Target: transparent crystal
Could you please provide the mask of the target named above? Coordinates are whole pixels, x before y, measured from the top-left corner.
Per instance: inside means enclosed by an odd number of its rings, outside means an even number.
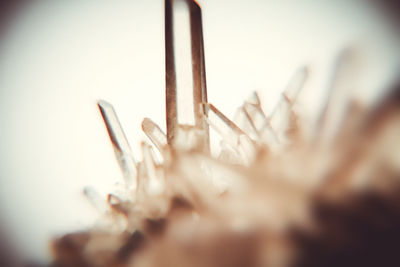
[[[282,95],[281,99],[269,117],[269,124],[278,138],[279,142],[286,142],[286,131],[290,128],[293,117],[295,114],[292,109],[292,108],[296,101],[298,96],[303,88],[308,77],[308,69],[304,67],[298,70],[294,75],[290,81]]]
[[[161,130],[159,126],[154,123],[151,119],[147,118],[145,118],[142,123],[142,128],[143,132],[147,135],[152,142],[162,154],[167,147],[167,139],[165,133]]]
[[[399,91],[371,111],[353,102],[349,105],[335,96],[337,92],[347,88],[340,59],[332,78],[331,90],[314,132],[302,139],[301,126],[308,127],[295,111],[294,106],[308,78],[308,68],[302,68],[294,75],[270,116],[265,116],[258,93],[254,93],[238,110],[233,121],[207,101],[200,8],[194,0],[165,0],[166,95],[167,135],[150,119],[143,119],[142,129],[161,154],[162,160],[157,160],[151,145],[141,142],[142,160],[136,164],[115,112],[111,105],[103,100],[98,103],[120,166],[126,181],[128,194],[109,194],[106,202],[93,188],[85,188],[85,194],[98,211],[105,214],[102,227],[87,232],[87,242],[76,247],[67,242],[67,254],[64,247],[55,245],[56,256],[68,261],[76,257],[79,261],[67,266],[81,266],[81,259],[86,260],[84,265],[105,266],[249,266],[256,262],[256,266],[289,266],[286,264],[275,264],[278,258],[290,261],[292,254],[292,229],[318,229],[320,222],[313,217],[314,206],[328,200],[329,204],[345,203],[348,196],[354,197],[363,192],[388,192],[398,186],[400,141],[400,95]],[[209,155],[209,126],[221,136],[219,155]]]
[[[141,183],[143,183],[144,189],[148,195],[157,195],[162,193],[164,189],[164,185],[163,178],[157,170],[157,168],[151,147],[147,143],[142,142],[141,146],[143,158],[143,163],[142,165],[144,169],[144,175],[139,177]]]
[[[101,214],[103,214],[109,211],[109,208],[106,202],[102,196],[92,187],[86,187],[84,190],[84,194],[88,199],[94,208]]]
[[[261,103],[258,95],[255,91],[251,96],[252,97],[247,100],[243,106],[244,111],[247,117],[250,121],[252,125],[257,131],[259,133],[263,130],[267,122],[267,119],[261,106]]]
[[[201,10],[196,2],[188,0],[165,0],[165,34],[166,62],[166,101],[167,123],[167,137],[168,143],[181,148],[192,149],[191,144],[205,152],[209,152],[209,141],[208,126],[204,120],[204,111],[200,103],[207,102],[204,57],[203,39],[201,17]],[[202,134],[189,134],[191,140],[190,144],[184,144],[180,141],[174,141],[178,136],[187,135],[186,129],[191,127],[197,132]]]
[[[354,59],[356,56],[354,50],[348,48],[342,51],[337,58],[331,74],[330,80],[328,86],[328,92],[321,112],[316,125],[316,134],[321,142],[323,139],[326,144],[330,143],[336,134],[342,119],[344,118],[346,108],[350,101],[349,93],[352,89],[352,81],[356,75],[358,70],[354,63]]]
[[[251,160],[254,156],[256,151],[255,145],[246,133],[237,126],[237,125],[211,104],[207,103],[203,103],[204,106],[208,111],[206,119],[210,126],[220,134],[224,141],[226,141],[232,148],[236,148],[237,154],[240,155],[241,162],[246,164],[250,164]]]
[[[127,140],[117,116],[114,109],[111,104],[103,100],[98,101],[98,106],[100,110],[113,146],[116,157],[124,177],[126,183],[128,188],[135,190],[136,186],[136,164],[129,144]]]

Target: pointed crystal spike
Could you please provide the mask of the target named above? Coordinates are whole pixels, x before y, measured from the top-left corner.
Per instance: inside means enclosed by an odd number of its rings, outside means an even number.
[[[223,139],[234,145],[238,145],[239,136],[246,134],[239,127],[214,106],[208,103],[204,103],[204,108],[208,110],[207,120],[211,127],[219,133]]]
[[[109,209],[109,208],[106,201],[104,199],[93,187],[85,187],[83,192],[84,194],[88,199],[94,208],[101,214],[103,214],[110,210]]]
[[[104,121],[115,152],[116,158],[118,162],[124,177],[125,182],[128,188],[134,190],[136,189],[136,173],[137,175],[136,165],[130,146],[123,131],[120,123],[114,109],[111,104],[103,100],[99,100],[98,105]]]
[[[232,121],[228,118],[220,111],[211,104],[207,103],[204,103],[205,108],[208,109],[208,113],[206,119],[210,126],[219,133],[224,140],[232,145],[232,146],[237,148],[237,150],[242,158],[243,163],[248,164],[253,158],[255,152],[256,152],[254,143],[245,132],[241,129]]]
[[[254,140],[258,140],[259,138],[259,133],[256,128],[253,122],[248,113],[242,105],[237,111],[234,118],[234,122],[251,138]]]
[[[278,136],[279,141],[286,139],[285,134],[287,129],[290,125],[292,107],[297,99],[297,98],[300,93],[301,89],[303,89],[308,76],[309,71],[305,66],[296,72],[290,81],[282,95],[281,99],[273,111],[269,118],[269,122],[272,128]]]
[[[325,102],[318,118],[315,131],[318,140],[330,141],[332,139],[344,113],[349,100],[347,97],[349,93],[349,85],[351,85],[357,71],[357,67],[354,67],[353,62],[355,54],[354,50],[347,48],[341,52],[337,58],[333,68],[328,86],[328,92],[325,99]]]
[[[148,137],[161,153],[163,152],[167,145],[167,139],[165,133],[161,130],[159,126],[152,121],[151,119],[147,118],[145,118],[142,123],[142,128],[144,132]]]
[[[197,139],[193,143],[196,148],[206,152],[209,151],[209,137],[208,126],[204,119],[204,111],[200,103],[207,102],[203,39],[201,9],[195,1],[191,0],[165,0],[165,36],[166,70],[166,107],[167,129],[167,139],[169,144],[175,145],[175,140],[182,127],[186,129],[190,127],[197,131],[201,131],[203,133],[193,135]]]
[[[107,197],[107,203],[112,210],[123,215],[124,215],[123,218],[127,216],[129,216],[130,211],[132,208],[132,202],[127,201],[122,199],[120,196],[113,194],[108,194]],[[114,219],[118,219],[118,216],[117,218]]]
[[[238,111],[234,120],[242,130],[244,130],[249,137],[253,140],[256,140],[268,146],[269,147],[278,145],[279,141],[277,136],[275,132],[272,128],[269,121],[262,108],[260,99],[257,92],[253,92],[253,93],[245,102],[242,107]]]
[[[309,71],[308,67],[304,66],[296,71],[289,82],[284,92],[284,97],[293,105],[297,99],[301,91],[304,87],[305,83],[307,80],[309,75]]]
[[[107,197],[107,203],[111,206],[121,204],[123,201],[117,196],[113,194],[108,194]]]
[[[244,108],[243,106],[244,113],[255,130],[257,134],[258,138],[257,140],[258,140],[269,145],[271,142],[275,144],[278,140],[275,132],[272,128],[268,119],[265,115],[261,107],[259,107],[245,103]]]
[[[233,120],[246,134],[254,140],[258,140],[260,136],[260,129],[264,127],[267,121],[265,114],[262,110],[258,95],[255,91],[237,111]]]
[[[159,176],[157,170],[157,166],[156,166],[154,157],[152,153],[150,145],[149,145],[144,142],[142,142],[141,146],[143,157],[143,166],[145,170],[145,173],[147,177],[147,184],[144,185],[148,194],[152,195],[159,194],[163,192],[164,188],[163,180]]]
[[[251,95],[246,101],[247,103],[257,106],[261,106],[261,103],[258,93],[254,91]]]
[[[261,132],[264,129],[267,122],[267,118],[261,106],[261,102],[260,102],[258,94],[254,92],[251,97],[247,100],[243,106],[245,113],[253,125],[257,132]]]

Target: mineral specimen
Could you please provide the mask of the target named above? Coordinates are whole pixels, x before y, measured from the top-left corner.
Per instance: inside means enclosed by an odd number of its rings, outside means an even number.
[[[264,113],[259,97],[256,92],[246,101],[232,120],[207,101],[201,13],[199,5],[191,0],[165,0],[166,62],[166,116],[167,134],[148,118],[144,119],[142,127],[152,144],[142,143],[142,161],[136,162],[113,108],[104,100],[98,103],[126,183],[126,189],[119,195],[110,194],[105,203],[92,188],[85,191],[91,201],[104,215],[99,226],[90,231],[68,234],[54,241],[55,266],[81,266],[200,267],[313,266],[398,266],[400,261],[396,255],[400,234],[399,176],[400,172],[400,89],[396,89],[374,107],[363,107],[353,99],[341,99],[338,106],[335,96],[339,87],[333,82],[332,90],[324,109],[316,121],[305,123],[294,108],[297,98],[308,79],[308,68],[300,68],[289,83],[276,107],[269,116]],[[210,150],[209,127],[222,137],[219,156],[213,156]],[[350,54],[344,53],[339,60],[337,71],[342,71]],[[162,159],[156,159],[154,148],[162,155]]]

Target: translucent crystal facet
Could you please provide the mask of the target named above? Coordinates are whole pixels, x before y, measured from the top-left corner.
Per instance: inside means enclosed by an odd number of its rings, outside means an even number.
[[[167,133],[147,117],[142,122],[143,131],[160,153],[154,153],[152,146],[145,142],[141,143],[142,159],[136,165],[129,145],[113,108],[109,103],[100,100],[98,104],[127,185],[123,194],[109,194],[106,202],[92,187],[83,191],[98,212],[105,214],[103,226],[84,235],[75,235],[79,242],[66,238],[59,239],[54,246],[55,255],[60,259],[54,266],[145,266],[149,267],[236,266],[298,266],[291,264],[298,251],[310,253],[311,262],[319,266],[325,266],[338,261],[335,253],[346,256],[360,255],[359,245],[369,245],[370,229],[398,229],[397,221],[391,222],[400,212],[398,202],[400,163],[400,89],[369,111],[358,102],[336,97],[347,85],[342,62],[348,55],[340,59],[334,71],[326,104],[317,120],[305,123],[295,111],[295,104],[310,75],[307,68],[299,69],[288,84],[275,108],[269,116],[264,113],[259,96],[255,93],[239,108],[233,120],[207,101],[206,92],[201,12],[197,2],[189,0],[165,0],[166,96],[166,111]],[[209,127],[220,135],[220,153],[209,153]],[[318,125],[303,139],[299,120],[305,126]],[[397,195],[386,210],[383,205],[390,194]],[[326,264],[317,264],[320,256],[333,255]],[[344,253],[340,245],[349,246],[355,253]],[[365,210],[357,207],[364,204],[368,206]],[[382,241],[381,234],[372,233]],[[367,192],[367,199],[359,198]]]
[[[290,126],[291,116],[294,116],[292,108],[297,98],[304,86],[308,76],[308,71],[305,67],[298,70],[294,75],[290,81],[282,95],[280,100],[275,108],[269,118],[269,123],[271,127],[277,135],[279,141],[285,141],[286,136],[286,132]]]
[[[255,150],[254,145],[249,136],[232,121],[216,108],[212,104],[204,103],[204,107],[208,110],[206,119],[210,126],[219,133],[225,142],[227,142],[227,145],[231,147],[230,150],[236,151],[241,158],[243,162],[249,163],[249,159],[253,157]]]
[[[196,2],[188,0],[165,0],[165,29],[166,67],[166,93],[167,137],[168,143],[189,149],[192,147],[183,145],[175,140],[178,135],[187,134],[186,129],[193,128],[195,132],[203,132],[200,134],[189,135],[193,138],[198,139],[191,142],[197,149],[201,148],[204,151],[209,151],[209,141],[208,126],[204,120],[204,111],[200,103],[207,102],[203,40],[201,14],[201,10]]]
[[[157,168],[156,164],[151,147],[147,144],[143,142],[141,145],[143,160],[143,165],[142,165],[145,170],[144,173],[145,173],[146,181],[141,181],[139,182],[143,182],[144,189],[148,195],[153,195],[162,193],[164,188],[163,177],[160,177],[159,173],[157,172]],[[145,177],[141,177],[139,178],[143,178]]]
[[[127,140],[117,116],[114,109],[111,104],[103,100],[98,101],[98,106],[100,110],[105,123],[110,138],[115,152],[116,157],[123,174],[125,181],[129,188],[136,189],[136,164],[129,144]]]
[[[147,118],[145,118],[142,123],[142,129],[144,132],[149,138],[161,153],[167,146],[167,139],[165,133],[161,130],[159,126],[154,123],[151,119]]]
[[[102,214],[107,212],[109,211],[109,207],[108,207],[106,202],[102,196],[92,187],[86,187],[84,190],[84,194],[89,200],[92,205],[98,212]]]

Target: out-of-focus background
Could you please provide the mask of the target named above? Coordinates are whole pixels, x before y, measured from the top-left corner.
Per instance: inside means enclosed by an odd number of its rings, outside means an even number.
[[[96,99],[106,99],[114,105],[136,157],[140,159],[139,142],[145,139],[140,126],[143,117],[150,117],[165,130],[165,109],[163,0],[131,1],[3,1],[0,13],[0,218],[2,250],[16,251],[30,260],[42,262],[49,258],[49,240],[53,237],[68,232],[89,228],[99,216],[82,194],[82,189],[88,185],[93,186],[103,195],[112,190],[121,177],[104,125],[96,105]],[[203,8],[206,65],[209,102],[213,103],[229,116],[233,116],[236,108],[254,90],[260,91],[266,112],[270,111],[290,77],[296,69],[306,64],[311,66],[311,78],[299,104],[305,113],[316,114],[328,87],[328,80],[337,56],[344,47],[355,47],[361,61],[354,93],[362,101],[367,102],[376,98],[399,73],[400,58],[398,29],[382,3],[363,1],[289,1],[255,0],[239,1],[231,0],[199,1]]]

